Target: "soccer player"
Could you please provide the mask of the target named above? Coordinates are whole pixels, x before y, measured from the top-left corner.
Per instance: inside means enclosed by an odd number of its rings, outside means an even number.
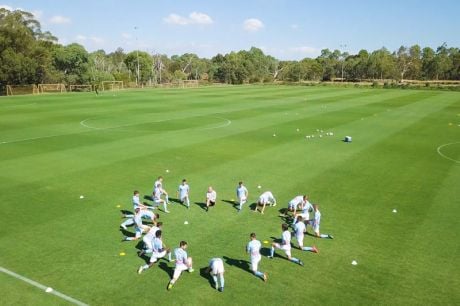
[[[296,222],[298,216],[300,216],[304,219],[302,220],[310,220],[310,213],[313,212],[313,205],[309,202],[308,197],[305,200],[305,201],[301,208],[301,213],[298,213],[294,212],[292,226],[294,226]]]
[[[206,211],[208,211],[210,206],[214,206],[216,203],[217,195],[215,190],[213,190],[212,186],[209,186],[206,195]]]
[[[170,249],[165,246],[162,241],[162,232],[161,230],[157,230],[155,234],[155,237],[153,241],[153,251],[149,261],[149,263],[139,267],[138,272],[138,274],[140,274],[145,270],[151,267],[158,259],[162,258],[168,254],[168,258],[170,262],[171,260],[171,254]]]
[[[242,181],[241,180],[238,184],[236,191],[236,194],[239,201],[239,206],[238,211],[240,212],[242,209],[243,203],[244,205],[247,201],[248,195],[248,191],[246,187],[244,186]]]
[[[164,188],[163,185],[163,177],[161,176],[159,176],[155,182],[154,185],[154,191],[156,188],[160,189],[161,193],[161,195],[165,195],[165,198],[166,204],[169,204],[169,199],[168,194]]]
[[[255,233],[251,233],[250,236],[250,240],[246,247],[246,251],[249,255],[250,253],[251,270],[256,276],[261,278],[265,281],[267,281],[267,274],[262,272],[258,271],[258,265],[261,259],[260,251],[261,247],[261,244],[259,240],[257,240],[256,235]]]
[[[172,289],[173,286],[182,273],[182,271],[188,270],[190,273],[194,271],[192,265],[192,258],[188,256],[186,250],[187,246],[187,242],[185,241],[181,241],[179,247],[174,250],[174,252],[176,260],[174,274],[167,287],[168,290]]]
[[[224,285],[225,281],[224,278],[224,274],[225,270],[224,269],[223,260],[220,258],[212,258],[209,263],[209,265],[206,270],[206,273],[210,273],[214,282],[215,288],[217,290],[221,292],[225,291],[224,290]],[[220,285],[219,287],[217,275],[219,278]]]
[[[180,201],[184,204],[186,204],[186,205],[189,210],[190,206],[189,195],[190,188],[188,184],[186,179],[183,179],[181,184],[179,185],[177,193]]]
[[[262,193],[259,198],[256,206],[254,211],[257,212],[260,205],[261,207],[262,205],[261,214],[264,214],[264,209],[265,211],[266,204],[270,204],[270,206],[276,206],[276,200],[273,195],[270,191],[265,191],[267,192]]]
[[[321,238],[326,238],[333,239],[333,236],[329,234],[320,234],[320,224],[321,214],[319,210],[319,206],[316,204],[313,205],[314,213],[314,219],[308,221],[308,225],[309,223],[312,227],[316,237]]]
[[[122,241],[131,241],[136,240],[140,238],[143,232],[146,232],[150,230],[150,227],[142,223],[142,213],[140,209],[141,208],[136,208],[135,213],[134,219],[135,229],[135,236],[133,237],[127,237],[125,236]]]
[[[153,225],[147,233],[143,238],[144,246],[143,250],[139,251],[137,255],[142,256],[145,254],[149,254],[153,252],[153,241],[155,238],[156,232],[162,228],[162,222],[158,222],[155,227]]]
[[[304,247],[303,245],[304,235],[306,228],[306,226],[303,220],[302,216],[297,216],[297,221],[294,226],[294,233],[296,237],[300,249],[306,251],[317,253],[319,252],[316,246],[308,247],[310,246]]]
[[[153,195],[153,199],[154,203],[158,205],[163,204],[163,209],[165,213],[169,213],[168,209],[167,208],[168,202],[165,200],[161,199],[161,195],[163,194],[162,189],[158,187],[157,186],[154,190]]]
[[[297,209],[303,209],[304,204],[305,204],[308,199],[308,196],[306,195],[301,195],[297,196],[290,201],[288,205],[288,211],[292,211],[295,216]]]
[[[302,266],[305,264],[299,259],[291,256],[291,234],[288,229],[288,225],[284,223],[282,225],[282,240],[281,244],[277,243],[272,243],[271,252],[269,258],[272,260],[275,252],[275,248],[278,249],[282,249],[285,253],[288,259],[289,260]]]

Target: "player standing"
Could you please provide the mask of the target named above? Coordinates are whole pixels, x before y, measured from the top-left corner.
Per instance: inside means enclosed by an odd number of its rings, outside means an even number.
[[[177,193],[180,201],[184,204],[186,204],[186,205],[189,210],[190,206],[189,195],[190,188],[188,184],[186,179],[183,179],[181,184],[179,185]]]
[[[248,195],[248,191],[246,187],[244,186],[242,181],[241,180],[238,184],[236,191],[236,194],[239,201],[239,206],[238,211],[240,212],[242,209],[243,203],[244,205],[247,201]]]
[[[282,240],[281,244],[277,243],[272,243],[271,252],[269,258],[273,259],[274,254],[275,252],[275,248],[278,249],[282,249],[285,253],[287,257],[289,260],[302,266],[305,264],[299,259],[291,256],[291,234],[288,229],[288,225],[284,223],[282,225]]]
[[[169,204],[169,199],[168,194],[164,188],[163,185],[163,177],[161,176],[160,175],[154,183],[154,191],[156,187],[157,188],[160,189],[161,193],[161,195],[163,195],[165,196],[165,200],[166,204]]]
[[[212,186],[209,186],[206,195],[206,211],[208,211],[210,206],[214,206],[216,203],[217,195],[215,190],[213,190]]]
[[[188,270],[190,273],[194,271],[192,267],[192,258],[188,256],[186,250],[187,246],[187,242],[185,241],[181,241],[179,247],[174,250],[174,252],[176,260],[174,274],[167,287],[168,290],[172,289],[173,286],[182,273],[182,271]]]
[[[262,272],[258,271],[258,265],[261,259],[260,251],[261,247],[261,244],[259,240],[257,240],[256,235],[255,233],[251,233],[250,236],[250,240],[246,247],[246,251],[249,255],[250,253],[251,270],[256,276],[261,278],[265,281],[267,281],[267,274]]]
[[[209,263],[209,265],[206,270],[206,273],[210,273],[213,279],[215,287],[215,289],[221,292],[225,291],[224,290],[224,285],[225,281],[224,278],[224,274],[225,270],[224,269],[223,260],[220,258],[212,258]],[[217,276],[219,276],[220,287],[219,285]]]

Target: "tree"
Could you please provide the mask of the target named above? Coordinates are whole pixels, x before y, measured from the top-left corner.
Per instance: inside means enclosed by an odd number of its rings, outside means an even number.
[[[85,48],[77,43],[73,43],[66,46],[57,46],[53,51],[53,64],[56,69],[62,71],[64,79],[61,81],[69,84],[80,84],[89,82],[88,76],[87,72],[89,68],[89,55]]]
[[[139,51],[133,51],[128,53],[125,59],[125,63],[127,67],[130,71],[132,76],[137,77],[137,70],[139,67],[139,81],[138,79],[139,84],[144,84],[148,82],[152,82],[154,76],[152,72],[153,60],[151,56],[147,52]]]

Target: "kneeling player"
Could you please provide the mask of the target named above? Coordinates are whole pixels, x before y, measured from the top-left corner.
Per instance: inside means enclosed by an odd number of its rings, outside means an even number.
[[[192,272],[194,271],[192,265],[192,258],[188,256],[186,250],[187,246],[187,242],[185,241],[181,241],[178,249],[177,247],[174,251],[175,256],[176,260],[174,274],[167,287],[168,290],[172,289],[173,286],[182,273],[182,271],[188,270],[188,272]]]
[[[271,253],[269,257],[270,258],[272,259],[274,255],[275,251],[275,249],[282,249],[285,253],[288,259],[289,260],[302,266],[304,265],[302,261],[301,260],[291,256],[291,234],[288,229],[288,225],[284,223],[282,225],[282,240],[281,244],[277,243],[272,243]]]
[[[309,247],[305,247],[303,246],[304,234],[306,227],[306,226],[303,220],[302,216],[297,216],[297,221],[294,226],[294,232],[300,249],[306,251],[310,251],[315,253],[319,252],[316,246]]]
[[[313,204],[314,212],[314,219],[308,221],[308,225],[309,223],[312,227],[316,237],[321,238],[326,238],[333,239],[333,236],[329,234],[320,234],[320,226],[321,214],[319,210],[319,206],[315,204],[314,206]]]
[[[153,241],[153,251],[149,262],[150,263],[139,267],[138,272],[140,274],[145,270],[151,267],[158,259],[162,258],[168,254],[168,258],[170,262],[171,260],[171,256],[170,249],[166,247],[163,243],[161,238],[162,234],[162,230],[158,230],[155,234],[156,237]]]
[[[261,212],[263,215],[264,213],[264,211],[267,204],[270,204],[270,206],[276,206],[276,200],[273,195],[270,191],[265,191],[267,192],[262,193],[259,198],[255,209],[254,211],[257,212],[260,206],[262,207]]]
[[[190,188],[188,184],[186,179],[183,179],[181,185],[179,185],[177,193],[179,197],[180,202],[186,205],[188,209],[189,207],[190,209],[190,205],[189,194]]]
[[[215,285],[215,289],[216,289],[221,292],[223,292],[224,288],[224,274],[225,270],[224,269],[223,260],[220,258],[212,258],[209,263],[209,265],[207,269],[206,268],[206,273],[210,273],[213,279]],[[219,278],[220,285],[219,287],[217,275]]]
[[[212,186],[209,186],[206,195],[206,211],[208,211],[210,206],[214,206],[216,204],[216,200],[217,196],[216,191],[213,190]]]
[[[250,240],[246,247],[246,252],[250,254],[251,271],[258,277],[262,278],[265,281],[267,281],[267,274],[262,272],[258,271],[258,265],[261,259],[260,251],[261,247],[261,244],[259,240],[257,240],[256,235],[255,233],[251,233],[250,236]]]

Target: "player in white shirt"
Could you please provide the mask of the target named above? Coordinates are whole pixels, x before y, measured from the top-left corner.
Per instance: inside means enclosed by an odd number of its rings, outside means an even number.
[[[168,290],[172,289],[173,286],[182,273],[182,271],[189,270],[187,271],[192,272],[194,271],[192,265],[192,258],[188,256],[186,250],[187,246],[187,242],[185,241],[181,241],[179,247],[174,250],[174,252],[176,260],[175,264],[175,268],[172,279],[170,281],[167,287]]]
[[[306,251],[317,253],[319,252],[317,248],[313,245],[311,248],[310,246],[304,247],[303,245],[304,235],[306,228],[306,226],[302,217],[298,215],[297,220],[297,221],[294,226],[294,233],[300,249]]]
[[[282,239],[281,244],[279,243],[272,243],[271,252],[269,258],[273,259],[274,254],[275,252],[275,248],[278,249],[282,249],[285,253],[287,257],[289,260],[302,266],[305,264],[299,259],[291,256],[291,234],[288,229],[289,228],[287,224],[283,223],[282,226]]]
[[[163,209],[165,213],[169,213],[168,209],[167,208],[168,202],[162,199],[161,198],[162,193],[163,195],[162,189],[158,187],[156,187],[153,192],[153,199],[154,203],[158,205],[163,204]]]
[[[292,211],[295,216],[297,209],[303,209],[304,204],[305,204],[308,199],[308,196],[306,195],[299,195],[292,199],[288,204],[288,211]]]
[[[145,218],[152,219],[152,222],[155,218],[155,215],[150,211],[147,209],[154,209],[154,207],[144,205],[140,203],[140,198],[139,191],[135,190],[133,193],[132,201],[133,205],[133,210],[137,209],[135,208],[140,208],[143,213],[142,217]],[[134,214],[124,214],[123,213],[122,218],[130,218],[126,220],[120,225],[124,230],[128,229],[126,227],[134,224]]]
[[[250,236],[250,240],[246,247],[246,252],[251,255],[250,256],[251,270],[256,276],[261,278],[265,281],[267,281],[267,274],[262,272],[258,271],[258,265],[261,259],[260,248],[261,250],[261,244],[259,240],[257,240],[256,235],[255,233],[251,233]]]
[[[206,195],[206,211],[208,211],[210,206],[214,206],[216,203],[217,195],[215,190],[213,190],[212,186],[209,186]]]
[[[164,188],[163,183],[163,177],[161,176],[160,175],[154,183],[153,189],[155,190],[157,188],[161,191],[161,195],[163,195],[165,196],[165,200],[168,205],[169,203],[169,199],[168,194]]]
[[[148,232],[144,235],[143,240],[144,246],[142,250],[138,252],[138,254],[141,258],[144,254],[149,254],[153,252],[153,240],[155,239],[155,235],[158,230],[161,230],[162,226],[162,222],[157,222],[156,226],[152,226]]]
[[[248,191],[246,187],[244,186],[242,181],[241,180],[238,184],[236,191],[236,194],[239,202],[239,206],[238,211],[240,212],[242,209],[243,203],[244,205],[247,201],[248,195]]]
[[[256,206],[254,210],[256,213],[258,210],[260,205],[261,207],[262,205],[261,213],[264,214],[264,211],[267,204],[270,204],[270,206],[276,206],[276,200],[273,195],[270,191],[265,191],[267,192],[262,193],[259,198]]]
[[[309,223],[312,227],[316,237],[321,238],[326,238],[333,239],[333,236],[329,234],[320,234],[320,226],[321,214],[319,210],[319,206],[316,204],[314,206],[313,204],[314,212],[314,219],[308,221],[308,225]]]
[[[313,212],[313,205],[309,202],[308,197],[305,199],[305,203],[303,205],[300,213],[294,213],[292,225],[293,227],[296,222],[297,218],[299,216],[300,216],[304,219],[302,220],[310,220],[310,213]]]
[[[189,195],[190,188],[188,184],[186,179],[183,179],[181,184],[179,185],[177,193],[180,201],[184,204],[186,204],[187,208],[190,208],[190,204]]]
[[[151,267],[158,259],[162,258],[167,255],[170,262],[171,260],[171,253],[169,248],[168,248],[163,244],[161,236],[162,236],[162,232],[163,231],[159,230],[155,232],[155,237],[152,244],[153,248],[152,254],[150,258],[149,263],[139,267],[138,272],[138,274],[140,274],[145,270]]]
[[[205,273],[210,273],[214,282],[215,288],[217,290],[221,292],[225,291],[224,290],[224,282],[225,284],[224,276],[225,268],[224,270],[223,260],[220,258],[212,258],[209,263],[209,265],[206,270]],[[217,276],[219,276],[219,281],[218,283],[218,279]],[[220,281],[220,287],[219,284]]]
[[[143,232],[146,232],[150,230],[150,227],[142,223],[142,211],[138,207],[135,211],[134,221],[135,227],[135,236],[133,237],[127,237],[125,236],[122,241],[131,241],[136,240],[140,238]]]

